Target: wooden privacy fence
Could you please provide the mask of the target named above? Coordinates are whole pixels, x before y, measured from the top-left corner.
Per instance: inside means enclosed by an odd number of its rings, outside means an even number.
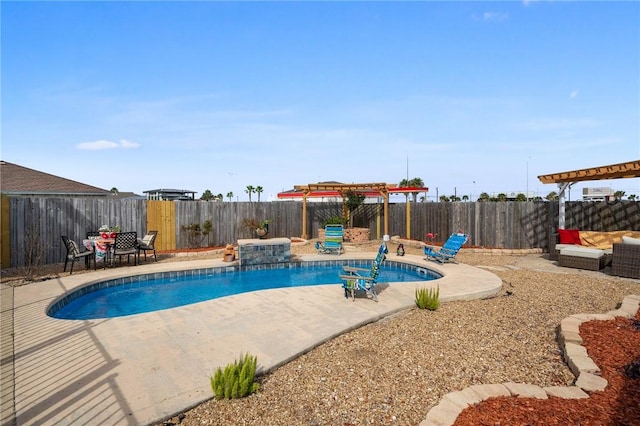
[[[245,238],[254,238],[253,230],[243,227],[243,219],[271,220],[269,237],[292,237],[302,235],[302,206],[300,202],[231,202],[123,200],[83,198],[22,197],[10,198],[2,197],[1,245],[3,267],[25,266],[26,244],[38,243],[45,264],[63,262],[65,252],[60,235],[65,235],[80,242],[88,231],[97,230],[101,225],[120,226],[123,231],[135,231],[141,236],[148,230],[158,230],[157,246],[160,251],[190,247],[195,241],[197,246],[221,246]],[[426,233],[438,233],[437,241],[444,241],[453,232],[462,231],[470,234],[470,246],[518,249],[533,248],[549,249],[549,235],[557,228],[558,202],[456,202],[452,203],[412,203],[410,209],[410,235],[407,235],[406,203],[389,205],[389,234],[424,241]],[[626,230],[640,231],[640,203],[632,201],[609,202],[569,202],[566,206],[566,228],[603,231]],[[319,229],[327,218],[341,215],[342,203],[307,203],[307,235],[317,239]],[[377,204],[365,204],[358,207],[353,216],[353,226],[369,228],[372,239],[382,238],[383,211]],[[206,220],[212,223],[212,232],[192,239],[187,229],[196,224],[202,229]]]

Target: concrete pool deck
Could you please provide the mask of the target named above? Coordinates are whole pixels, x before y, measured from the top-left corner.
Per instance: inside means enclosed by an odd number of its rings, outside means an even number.
[[[230,265],[221,261],[208,259],[168,263],[149,262],[138,266],[101,270],[18,287],[2,285],[2,424],[33,425],[51,424],[62,425],[96,424],[139,425],[155,423],[213,397],[209,380],[216,368],[232,362],[245,352],[257,356],[260,371],[270,371],[318,345],[342,333],[415,305],[414,294],[416,288],[426,286],[425,282],[379,285],[379,303],[361,297],[353,301],[345,299],[339,284],[267,290],[237,295],[167,310],[116,318],[83,321],[54,319],[46,315],[47,306],[67,292],[91,283],[130,275]],[[462,264],[439,265],[416,256],[389,257],[389,259],[428,267],[445,275],[440,280],[427,282],[431,286],[440,285],[440,301],[477,299],[497,294],[502,290],[502,280],[490,272]],[[343,255],[299,255],[303,260],[371,259],[372,253],[362,252]]]

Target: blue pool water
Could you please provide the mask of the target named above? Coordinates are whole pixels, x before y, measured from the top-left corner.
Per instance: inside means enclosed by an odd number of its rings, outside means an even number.
[[[343,273],[341,265],[235,271],[231,268],[211,268],[202,270],[157,274],[149,276],[131,277],[95,284],[87,288],[80,289],[65,296],[48,309],[48,315],[61,319],[92,319],[117,317],[172,308],[241,293],[274,288],[336,284],[336,291],[341,291],[339,275]],[[409,265],[396,265],[384,264],[377,279],[378,283],[415,281],[437,279],[439,275],[430,270]],[[353,266],[369,267],[365,264],[343,263]]]

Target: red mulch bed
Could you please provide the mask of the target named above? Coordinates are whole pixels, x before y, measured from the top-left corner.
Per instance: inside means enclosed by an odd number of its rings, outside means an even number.
[[[601,374],[608,382],[607,388],[601,392],[593,392],[588,399],[569,400],[553,397],[545,399],[506,397],[490,398],[466,409],[459,415],[454,425],[459,426],[485,425],[489,426],[560,425],[600,426],[607,425],[640,425],[640,380],[635,373],[640,373],[640,329],[637,328],[640,323],[640,311],[633,320],[618,317],[614,320],[606,321],[589,321],[581,325],[580,332],[589,355],[601,370]],[[626,369],[631,370],[629,375],[636,378],[629,378]]]

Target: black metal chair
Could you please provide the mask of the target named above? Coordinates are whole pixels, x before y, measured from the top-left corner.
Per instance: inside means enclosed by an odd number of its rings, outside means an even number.
[[[157,258],[155,246],[155,241],[158,231],[149,231],[145,236],[139,243],[138,248],[139,252],[138,253],[138,259],[140,251],[144,252],[144,257],[146,262],[147,257],[146,254],[147,251],[153,251],[154,258],[157,263]]]
[[[130,256],[133,255],[134,257],[135,265],[138,265],[138,249],[137,232],[120,232],[116,234],[116,235],[111,254],[115,260],[116,255],[121,260],[122,256],[127,256],[127,263],[130,263]]]
[[[101,233],[98,231],[88,231],[86,235],[86,237],[87,239],[99,237],[101,236]]]
[[[61,237],[66,248],[67,252],[65,259],[64,272],[66,272],[66,268],[69,261],[71,261],[70,274],[72,274],[74,265],[76,259],[80,259],[84,258],[86,270],[90,267],[90,262],[93,258],[94,268],[95,271],[96,267],[96,263],[95,252],[92,250],[81,250],[78,244],[74,241],[70,239],[66,236],[61,236]]]

